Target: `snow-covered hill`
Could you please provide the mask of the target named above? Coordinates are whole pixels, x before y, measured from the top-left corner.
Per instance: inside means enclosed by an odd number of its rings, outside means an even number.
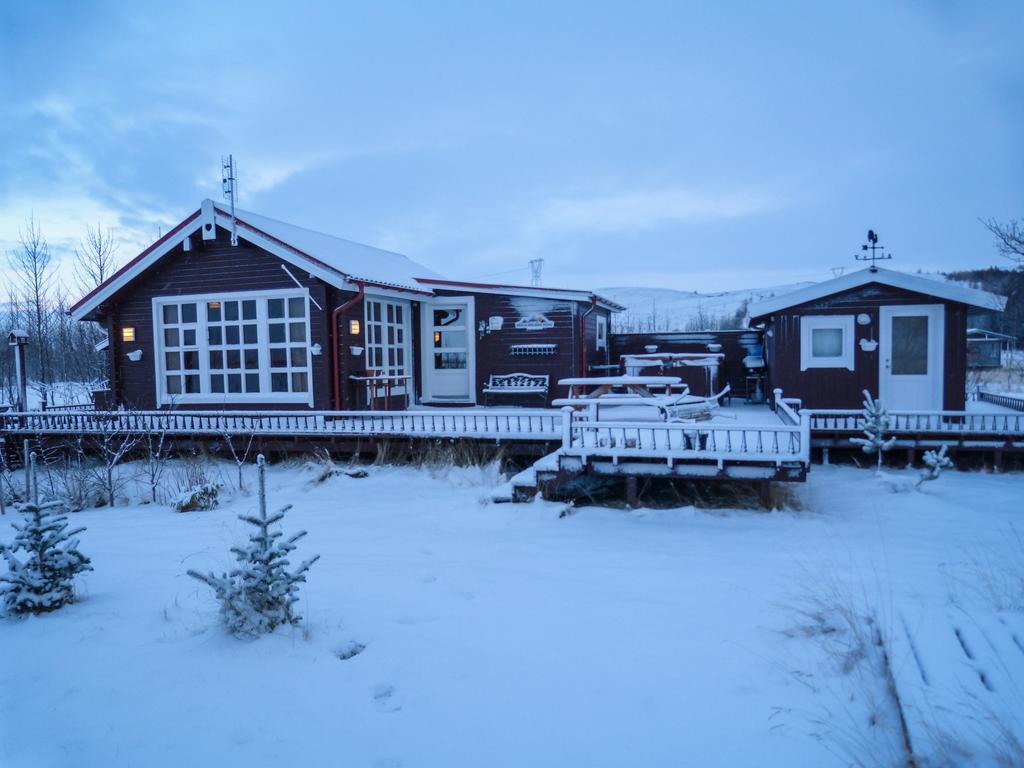
[[[625,332],[702,330],[727,327],[737,327],[737,314],[742,315],[749,303],[808,286],[808,281],[784,285],[709,293],[653,288],[610,287],[598,289],[597,292],[627,307],[626,311],[617,316],[614,322],[616,329]]]

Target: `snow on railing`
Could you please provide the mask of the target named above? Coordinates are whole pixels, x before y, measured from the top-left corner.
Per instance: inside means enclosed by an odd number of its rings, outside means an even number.
[[[987,392],[982,390],[977,393],[977,398],[982,401],[988,402],[1018,411],[1024,411],[1024,395],[1015,395],[1004,393],[995,393]]]
[[[797,417],[797,424],[757,424],[639,423],[593,422],[580,417],[570,409],[563,411],[563,452],[627,458],[652,458],[690,460],[740,460],[754,462],[793,462],[810,463],[809,419]]]
[[[784,422],[793,425],[800,424],[801,419],[798,411],[802,402],[796,398],[785,398],[781,389],[777,388],[774,391],[774,399],[777,413]]]
[[[282,411],[156,411],[6,412],[0,415],[0,431],[36,434],[101,434],[113,432],[182,434],[387,436],[458,437],[513,439],[557,438],[560,434],[560,415],[556,412],[460,412],[454,409],[449,412],[428,411],[366,411],[348,412],[322,411],[312,412]]]
[[[979,413],[963,411],[888,411],[891,424],[889,431],[896,434],[925,434],[929,433],[987,435],[1024,435],[1024,413]],[[810,427],[812,432],[861,432],[864,426],[863,413],[859,410],[835,410],[815,409],[802,412],[810,416]]]

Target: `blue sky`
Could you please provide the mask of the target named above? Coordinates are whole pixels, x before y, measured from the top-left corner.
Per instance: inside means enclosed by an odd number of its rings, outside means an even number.
[[[23,220],[34,212],[57,255],[64,258],[89,221],[116,228],[125,260],[219,189],[219,156],[232,151],[239,165],[240,206],[285,220],[398,251],[452,277],[527,282],[529,258],[545,258],[545,284],[585,287],[634,285],[710,290],[826,278],[830,266],[849,266],[869,226],[879,231],[901,269],[941,270],[1000,262],[978,217],[1024,217],[1024,49],[1020,44],[1024,4],[951,2],[763,3],[226,3],[40,2],[0,5],[0,250],[10,250]]]

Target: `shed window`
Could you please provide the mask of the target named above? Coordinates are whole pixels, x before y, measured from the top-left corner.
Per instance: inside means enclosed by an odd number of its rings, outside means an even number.
[[[607,348],[607,318],[598,315],[596,323],[596,350],[603,350]]]
[[[854,317],[850,315],[807,315],[800,317],[801,337],[801,371],[813,368],[846,368],[854,371]]]
[[[158,349],[156,356],[159,402],[310,402],[310,367],[308,295],[304,292],[276,292],[154,299],[154,319]]]

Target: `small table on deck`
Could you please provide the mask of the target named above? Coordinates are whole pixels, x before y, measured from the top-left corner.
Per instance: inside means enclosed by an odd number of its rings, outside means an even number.
[[[403,395],[405,399],[405,409],[409,408],[409,387],[408,383],[412,375],[382,374],[368,373],[364,375],[358,375],[354,374],[349,376],[350,380],[366,383],[367,399],[367,408],[372,409],[373,402],[380,396],[374,394],[374,390],[382,386],[384,390],[384,410],[389,410],[390,400],[393,389],[404,384],[405,388]]]

